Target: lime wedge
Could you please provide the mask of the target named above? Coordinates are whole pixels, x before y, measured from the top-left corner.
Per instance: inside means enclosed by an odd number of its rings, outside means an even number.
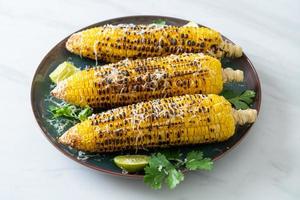
[[[148,156],[144,155],[119,155],[121,156],[116,156],[114,159],[115,164],[122,169],[123,169],[129,172],[137,172],[143,170],[146,165],[148,164],[149,158]]]
[[[51,80],[55,83],[59,83],[58,82],[63,80],[67,78],[77,72],[80,69],[76,68],[71,62],[64,61],[66,62],[61,63],[49,76]]]
[[[194,27],[198,27],[198,24],[192,21],[189,22],[185,25],[183,26]]]

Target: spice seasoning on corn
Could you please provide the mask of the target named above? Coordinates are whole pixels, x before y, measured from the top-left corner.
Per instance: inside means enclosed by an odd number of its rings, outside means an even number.
[[[235,128],[236,124],[254,123],[257,114],[256,110],[250,109],[237,111],[232,109],[231,105],[224,97],[212,94],[206,95],[197,94],[195,95],[187,95],[153,100],[114,109],[95,115],[71,128],[63,135],[59,138],[59,142],[77,149],[90,152],[111,152],[132,149],[136,149],[160,147],[166,147],[182,145],[207,143],[224,141],[230,138],[235,132]]]
[[[171,55],[164,57],[157,57],[144,59],[130,60],[124,60],[117,63],[110,64],[103,66],[89,69],[78,72],[72,76],[58,84],[51,94],[56,97],[70,103],[81,106],[102,107],[113,107],[135,103],[152,99],[179,95],[200,93],[205,94],[218,94],[222,91],[224,82],[233,81],[243,81],[243,72],[239,70],[226,69],[222,69],[220,61],[207,55],[190,53],[189,54]]]
[[[242,48],[222,39],[220,32],[204,27],[194,27],[188,26],[178,27],[165,25],[163,26],[159,26],[154,24],[146,25],[120,24],[119,25],[107,25],[88,29],[71,35],[66,44],[66,48],[70,51],[81,56],[97,60],[100,59],[107,62],[114,62],[128,58],[133,58],[131,59],[159,56],[163,56],[172,54],[191,53],[204,53],[218,58],[227,57],[238,57],[242,56]]]

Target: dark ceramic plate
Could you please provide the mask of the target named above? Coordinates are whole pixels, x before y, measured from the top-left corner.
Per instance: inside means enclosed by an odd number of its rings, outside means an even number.
[[[47,54],[38,67],[33,79],[31,91],[31,102],[34,115],[42,131],[49,141],[59,150],[67,156],[77,162],[94,169],[116,175],[121,175],[135,177],[141,176],[143,174],[122,174],[122,171],[114,165],[112,158],[120,153],[111,154],[93,155],[87,156],[73,149],[63,146],[57,142],[57,137],[61,134],[46,120],[50,118],[50,116],[48,111],[49,101],[44,100],[49,97],[49,93],[51,88],[51,82],[48,75],[55,69],[57,65],[66,60],[70,60],[78,67],[83,68],[87,65],[92,65],[96,63],[94,61],[80,57],[69,52],[65,48],[65,43],[68,37],[60,42]],[[261,90],[258,76],[253,66],[247,56],[244,53],[241,58],[235,59],[226,59],[222,60],[223,66],[229,66],[233,68],[243,70],[245,74],[245,80],[244,84],[231,84],[225,85],[225,87],[236,91],[242,91],[246,89],[253,89],[257,94],[252,107],[259,111],[261,99]],[[233,147],[238,144],[252,126],[247,124],[246,126],[238,127],[235,135],[225,142],[192,146],[174,148],[171,150],[179,150],[184,153],[191,150],[199,150],[203,151],[205,155],[215,160],[219,158]],[[168,25],[181,26],[189,22],[186,20],[161,16],[130,16],[103,21],[84,28],[83,29],[109,24],[131,23],[138,24],[148,24],[153,22],[154,20],[161,19],[165,20]],[[149,154],[154,151],[143,151],[138,153]],[[122,152],[126,154],[131,152]],[[70,125],[65,127],[66,130]]]

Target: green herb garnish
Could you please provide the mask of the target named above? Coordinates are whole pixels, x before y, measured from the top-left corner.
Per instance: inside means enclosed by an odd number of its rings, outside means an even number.
[[[84,109],[79,112],[78,117],[79,120],[82,121],[86,120],[90,115],[92,115],[93,112],[91,108],[89,107],[85,107]]]
[[[153,20],[152,24],[153,23],[154,24],[163,26],[166,25],[166,21],[165,21],[162,19],[156,19],[158,20]]]
[[[179,154],[167,154],[171,157],[168,160],[165,155],[161,153],[157,153],[152,155],[149,160],[149,165],[145,167],[145,171],[144,182],[152,188],[155,189],[161,189],[164,182],[168,186],[169,190],[175,188],[178,184],[184,180],[184,175],[181,171],[182,169],[195,170],[211,170],[213,166],[213,161],[209,158],[204,158],[202,152],[198,151],[192,151],[187,154],[186,159],[182,159]]]
[[[224,90],[222,93],[222,94],[236,109],[240,109],[245,110],[243,109],[248,109],[253,102],[254,98],[256,94],[253,90],[247,90],[241,93],[237,93],[233,91],[229,90]]]
[[[190,170],[211,170],[213,166],[213,161],[209,158],[203,158],[203,152],[197,151],[193,151],[189,153],[188,154],[186,160],[186,168]]]
[[[53,118],[66,117],[70,118],[74,118],[78,117],[76,115],[76,110],[77,110],[76,106],[67,104],[60,106],[50,106],[49,109],[53,116]]]
[[[77,120],[83,121],[92,114],[92,109],[89,107],[88,106],[82,109],[73,105],[68,104],[64,104],[62,105],[54,106],[50,106],[49,109],[53,116],[53,118],[57,118],[64,117]]]

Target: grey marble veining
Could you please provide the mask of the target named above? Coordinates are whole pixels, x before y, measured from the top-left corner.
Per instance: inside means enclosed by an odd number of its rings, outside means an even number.
[[[237,0],[228,1],[224,0],[185,1],[177,0],[172,1],[162,0],[158,1],[150,0],[141,1],[135,0],[108,0],[104,1],[90,0],[41,1],[35,0],[20,1],[14,0],[8,1],[0,0],[0,19],[1,29],[0,36],[0,56],[1,125],[0,150],[1,154],[0,177],[0,199],[123,199],[170,199],[174,200],[203,199],[300,199],[300,136],[299,131],[300,107],[300,66],[298,60],[300,56],[300,2],[296,0],[255,1]],[[262,86],[262,105],[259,118],[246,138],[233,150],[217,162],[212,172],[194,172],[186,175],[186,180],[173,191],[151,191],[140,181],[106,175],[86,168],[68,159],[55,149],[51,145],[42,135],[33,117],[30,105],[30,88],[33,75],[40,61],[53,46],[67,35],[87,25],[106,19],[129,15],[144,15],[142,14],[170,16],[189,19],[218,30],[231,39],[242,46],[258,71]]]

